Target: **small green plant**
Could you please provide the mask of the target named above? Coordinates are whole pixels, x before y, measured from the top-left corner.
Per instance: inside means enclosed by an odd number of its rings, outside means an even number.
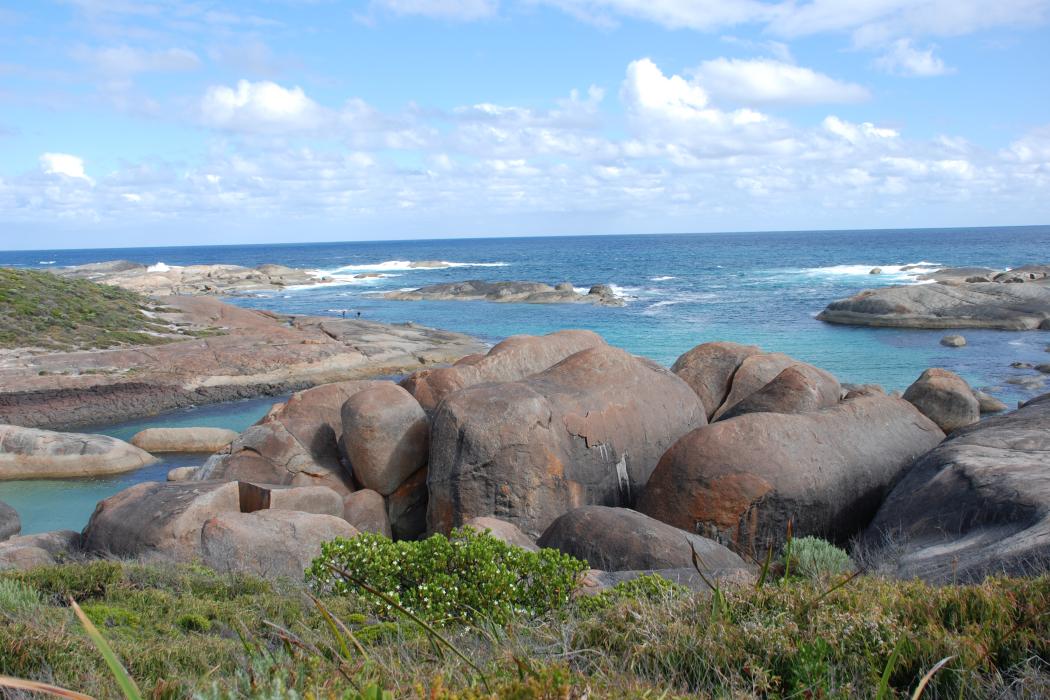
[[[840,575],[854,570],[854,565],[847,552],[818,537],[807,536],[792,539],[789,547],[785,547],[784,558],[785,569],[802,578],[817,579]]]
[[[20,615],[33,610],[42,603],[40,593],[34,587],[21,581],[9,579],[0,579],[0,611],[15,615]]]
[[[342,594],[366,592],[353,579],[366,583],[391,599],[392,603],[369,596],[375,613],[381,617],[394,618],[398,605],[427,621],[439,623],[485,619],[504,625],[517,615],[538,615],[563,607],[569,600],[587,564],[552,549],[530,552],[469,528],[454,530],[449,538],[437,534],[421,541],[392,541],[380,535],[365,533],[351,539],[338,538],[322,545],[322,552],[307,571],[308,580],[318,591]],[[345,572],[350,576],[339,576],[332,567]]]
[[[211,621],[202,615],[196,614],[183,614],[177,618],[176,623],[179,628],[186,632],[208,632],[211,628]]]
[[[688,589],[657,574],[648,574],[626,581],[622,581],[594,595],[581,598],[577,603],[577,608],[581,614],[592,615],[612,607],[624,601],[632,602],[639,601],[654,603],[688,593]]]

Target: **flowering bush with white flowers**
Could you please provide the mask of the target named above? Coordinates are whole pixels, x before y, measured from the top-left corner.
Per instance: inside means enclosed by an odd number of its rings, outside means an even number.
[[[422,541],[393,541],[381,535],[366,532],[350,539],[339,538],[323,544],[321,554],[306,572],[311,585],[318,591],[342,594],[360,593],[375,606],[374,611],[382,617],[393,617],[398,613],[393,606],[366,592],[351,579],[356,579],[381,592],[415,614],[431,622],[465,621],[487,619],[503,625],[516,615],[538,615],[563,607],[569,600],[587,564],[556,550],[548,549],[532,552],[509,545],[489,535],[470,528],[453,530],[449,537],[434,535]],[[349,577],[332,570],[332,566],[347,573]]]

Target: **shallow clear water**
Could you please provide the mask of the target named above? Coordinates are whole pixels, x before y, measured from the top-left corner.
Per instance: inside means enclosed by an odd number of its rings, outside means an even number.
[[[783,352],[831,370],[844,381],[880,383],[889,390],[906,388],[926,367],[941,366],[958,372],[975,386],[988,388],[1009,404],[1034,394],[1005,382],[1033,371],[1010,368],[1011,361],[1046,362],[1050,333],[964,330],[968,346],[948,349],[937,342],[947,331],[855,328],[825,324],[813,318],[829,302],[875,285],[915,283],[915,273],[898,269],[905,264],[927,263],[921,269],[949,266],[1007,267],[1050,259],[1050,226],[978,229],[807,232],[445,240],[0,253],[0,265],[59,266],[121,258],[152,264],[230,263],[252,265],[274,262],[322,271],[338,280],[335,284],[229,300],[242,306],[319,315],[361,314],[364,318],[392,322],[408,321],[470,333],[492,342],[515,333],[543,333],[564,328],[589,328],[601,334],[611,343],[666,364],[699,342],[728,339]],[[480,302],[399,302],[380,299],[375,293],[465,279],[571,282],[581,288],[600,283],[614,283],[629,300],[624,308],[565,305],[496,304]],[[445,269],[409,269],[404,261],[441,260],[459,264]],[[381,272],[384,278],[354,279],[355,273]],[[875,266],[884,268],[883,275],[867,274]],[[6,499],[7,485],[0,482],[0,498]]]

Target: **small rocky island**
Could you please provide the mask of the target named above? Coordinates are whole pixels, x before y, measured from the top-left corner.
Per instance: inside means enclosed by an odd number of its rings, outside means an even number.
[[[1009,330],[1050,330],[1050,265],[1026,265],[1005,271],[997,271],[986,268],[947,268],[920,276],[919,280],[930,283],[867,289],[848,298],[832,302],[817,316],[819,320],[838,324],[933,329],[962,328],[979,328]]]
[[[402,301],[467,301],[510,302],[540,304],[582,303],[606,306],[625,306],[625,301],[608,285],[600,284],[591,286],[586,294],[578,293],[571,283],[565,282],[552,286],[541,282],[511,281],[490,282],[477,280],[437,284],[406,291],[396,291],[383,294],[383,298]]]

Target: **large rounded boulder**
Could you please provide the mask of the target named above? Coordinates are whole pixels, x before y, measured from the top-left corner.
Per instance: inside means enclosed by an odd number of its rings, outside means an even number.
[[[425,466],[427,458],[429,431],[429,422],[421,406],[405,389],[391,382],[378,384],[354,394],[342,407],[343,445],[355,480],[365,488],[374,490],[385,496],[391,494],[410,476]]]
[[[167,428],[148,428],[137,433],[131,438],[130,443],[150,453],[214,453],[232,443],[240,435],[234,430],[211,427],[169,427]]]
[[[113,437],[102,435],[57,432],[9,425],[0,425],[0,481],[15,479],[86,477],[117,474],[135,470],[155,462],[156,458],[141,449]]]
[[[816,535],[842,544],[868,524],[883,498],[910,463],[943,440],[943,431],[906,401],[882,394],[862,395],[821,411],[801,414],[751,413],[696,429],[680,439],[660,460],[641,497],[637,509],[676,527],[734,545],[734,550],[762,554],[768,546],[777,546],[785,540],[788,523],[793,522],[795,535]]]
[[[588,562],[591,568],[609,571],[687,568],[691,566],[694,548],[705,574],[728,569],[746,569],[747,565],[740,557],[725,547],[709,539],[681,530],[631,509],[600,506],[584,506],[570,511],[557,518],[547,529],[538,542],[540,547],[553,548]]]
[[[971,582],[992,575],[1039,575],[1050,571],[1050,393],[1029,401],[1016,411],[957,430],[945,442],[918,460],[889,494],[867,532],[865,542],[882,569],[905,578],[919,577],[936,582]]]
[[[495,346],[484,356],[470,356],[450,367],[417,371],[404,380],[402,385],[420,404],[426,411],[433,411],[444,398],[456,391],[482,383],[515,381],[543,371],[569,356],[586,349],[605,345],[605,341],[594,332],[582,330],[565,330],[542,336],[517,335],[509,337]]]
[[[755,412],[790,413],[805,413],[833,406],[839,402],[842,394],[842,387],[836,378],[826,371],[804,363],[799,363],[788,366],[761,388],[735,404],[719,418],[724,419]]]
[[[728,342],[709,342],[697,346],[680,356],[670,369],[691,387],[702,401],[709,420],[722,404],[728,396],[734,376],[744,359],[763,352],[757,347]]]
[[[938,368],[931,368],[924,371],[920,377],[905,391],[903,398],[911,403],[947,433],[977,422],[980,418],[980,402],[966,381],[953,372]]]
[[[239,436],[231,445],[211,457],[193,477],[197,480],[231,481],[241,479],[260,483],[305,486],[327,486],[345,495],[353,490],[350,472],[343,464],[338,443],[342,435],[342,408],[346,401],[358,392],[387,382],[363,380],[339,382],[320,386],[293,394],[286,403],[275,405],[266,416]]]
[[[799,363],[794,358],[782,353],[760,353],[745,357],[732,378],[732,382],[728,395],[712,416],[711,421],[718,420],[730,411],[738,404],[760,390],[773,380],[785,369]]]
[[[475,386],[452,393],[439,405],[433,417],[428,484],[429,488],[428,525],[432,531],[445,532],[477,516],[491,516],[509,521],[531,537],[536,537],[559,515],[582,504],[630,505],[647,481],[659,458],[681,435],[707,422],[704,407],[689,385],[667,370],[615,348],[603,345],[574,354],[547,370],[520,381]]]

